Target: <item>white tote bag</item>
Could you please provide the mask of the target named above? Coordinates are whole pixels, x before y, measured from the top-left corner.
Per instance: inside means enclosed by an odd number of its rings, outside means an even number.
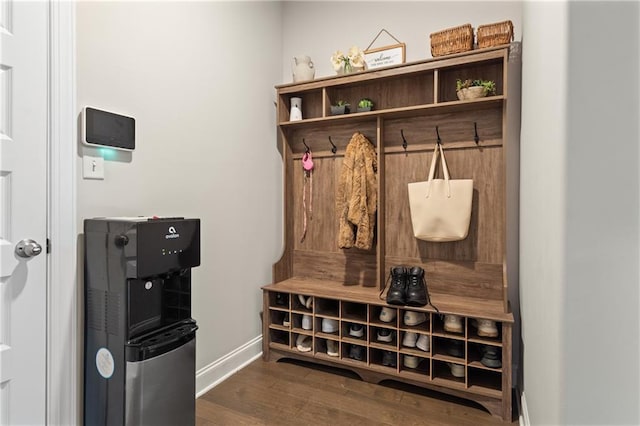
[[[452,180],[450,177],[443,151],[440,144],[436,144],[431,163],[428,181],[409,183],[408,190],[410,209],[414,235],[417,239],[433,242],[443,242],[464,240],[467,236],[469,228],[472,207],[473,189],[473,179]],[[434,179],[438,154],[440,154],[442,171],[445,179]]]

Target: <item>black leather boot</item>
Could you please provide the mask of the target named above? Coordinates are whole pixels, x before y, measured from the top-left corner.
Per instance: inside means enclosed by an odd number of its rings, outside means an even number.
[[[407,277],[406,304],[410,306],[422,306],[427,305],[428,301],[426,282],[424,276],[424,270],[419,267],[413,267],[409,269]]]
[[[391,284],[386,297],[386,303],[394,305],[405,305],[406,301],[407,275],[407,268],[400,266],[391,268],[390,273]]]

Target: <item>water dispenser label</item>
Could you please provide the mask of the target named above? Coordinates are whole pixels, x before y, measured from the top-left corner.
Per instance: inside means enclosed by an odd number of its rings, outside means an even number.
[[[96,367],[100,375],[104,378],[109,379],[113,374],[115,366],[114,359],[111,353],[108,349],[104,348],[100,348],[96,354]]]

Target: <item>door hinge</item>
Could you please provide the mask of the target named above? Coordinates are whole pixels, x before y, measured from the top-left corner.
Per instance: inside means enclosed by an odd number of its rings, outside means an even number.
[[[51,247],[50,240],[48,237],[46,240],[46,253],[49,254],[51,250]]]

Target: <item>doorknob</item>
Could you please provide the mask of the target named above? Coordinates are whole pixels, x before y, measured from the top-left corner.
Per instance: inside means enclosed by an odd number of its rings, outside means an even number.
[[[15,252],[19,257],[28,258],[36,256],[42,252],[42,248],[40,244],[33,240],[29,239],[23,239],[16,245]]]

